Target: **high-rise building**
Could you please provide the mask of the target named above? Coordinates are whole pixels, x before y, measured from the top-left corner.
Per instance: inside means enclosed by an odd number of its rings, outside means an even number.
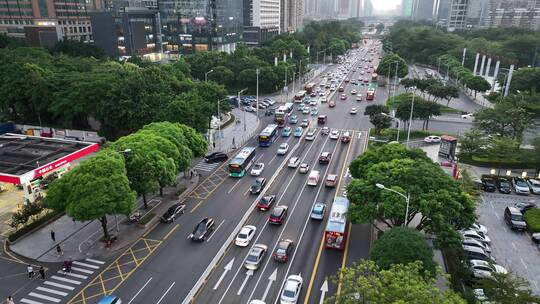
[[[469,28],[486,27],[488,18],[488,10],[489,0],[469,0],[467,11],[466,22],[467,27]]]
[[[446,27],[449,19],[452,0],[437,0],[434,9],[434,15],[439,25]]]
[[[304,0],[281,0],[280,15],[280,32],[294,32],[303,26],[304,4]]]
[[[54,39],[70,39],[84,41],[88,41],[92,39],[92,33],[88,11],[101,8],[101,0],[90,0],[81,2],[80,0],[19,0],[15,1],[7,0],[2,0],[0,6],[0,33],[4,33],[14,37],[24,38],[29,35],[39,38],[41,31],[49,33],[41,35],[43,39],[40,43],[39,40],[31,39],[33,44],[39,43],[51,44]]]
[[[447,24],[447,30],[452,31],[456,29],[462,29],[466,27],[466,19],[468,3],[469,0],[452,0],[450,8],[449,18]]]
[[[257,46],[261,43],[278,34],[279,34],[280,20],[280,0],[244,0],[244,17],[243,40],[248,46]]]
[[[367,17],[371,17],[373,13],[373,6],[371,0],[364,0],[363,5],[363,16]]]
[[[404,17],[408,18],[412,17],[413,13],[413,0],[402,0],[401,4],[402,12],[401,16]]]
[[[433,20],[434,12],[436,1],[434,0],[416,0],[412,1],[412,16],[411,14],[412,19],[417,20]]]
[[[491,0],[488,10],[487,25],[491,27],[518,27],[536,30],[540,30],[540,0]]]

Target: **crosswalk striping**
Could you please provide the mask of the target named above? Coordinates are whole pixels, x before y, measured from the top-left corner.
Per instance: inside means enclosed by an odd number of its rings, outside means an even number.
[[[205,163],[205,162],[201,160],[198,164],[195,165],[193,169],[197,170],[198,171],[204,171],[208,172],[213,171],[216,167],[220,165],[220,163]]]
[[[99,270],[99,268],[105,264],[106,262],[88,258],[83,261],[73,261],[73,264],[79,267],[72,267],[70,272],[65,273],[61,270],[57,271],[57,275],[51,275],[42,285],[37,287],[26,296],[19,301],[20,303],[31,304],[49,304],[67,302],[69,293],[75,290],[77,286],[80,286],[84,280],[88,279],[90,275]]]

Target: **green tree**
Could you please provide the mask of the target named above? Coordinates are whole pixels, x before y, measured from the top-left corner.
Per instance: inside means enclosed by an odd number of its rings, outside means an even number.
[[[427,244],[423,236],[416,230],[408,228],[395,227],[384,232],[381,238],[375,241],[370,251],[370,259],[374,261],[382,269],[389,270],[391,266],[397,264],[408,264],[417,261],[421,261],[424,270],[434,275],[436,274],[436,264],[433,259],[433,250]]]
[[[467,80],[466,84],[467,88],[468,88],[474,91],[474,96],[476,99],[477,92],[479,91],[483,92],[488,90],[492,87],[491,86],[482,76],[475,76]]]
[[[435,286],[436,279],[423,271],[421,262],[410,263],[406,265],[400,264],[392,265],[389,269],[385,270],[379,267],[372,261],[361,260],[359,264],[356,264],[351,267],[341,268],[336,276],[332,278],[333,282],[341,284],[341,292],[338,298],[332,296],[325,302],[329,303],[350,304],[365,303],[376,304],[403,303],[420,304],[429,303],[452,304],[465,304],[466,302],[451,290],[442,291]]]
[[[452,99],[453,98],[458,98],[459,96],[459,88],[455,86],[451,85],[447,85],[446,87],[445,85],[445,94],[442,98],[446,100],[447,102],[446,106],[449,106],[450,102]]]
[[[460,141],[460,148],[459,153],[460,157],[470,157],[475,154],[479,153],[484,147],[487,143],[485,136],[480,130],[476,129],[472,129],[472,130],[464,134],[464,136],[460,138],[459,143]]]
[[[107,227],[107,215],[118,214],[129,215],[135,208],[136,194],[130,189],[123,157],[119,154],[103,151],[82,162],[61,178],[53,181],[47,191],[47,195],[44,200],[44,205],[48,208],[64,212],[69,216],[79,221],[100,220],[105,238],[110,239]]]
[[[474,114],[474,118],[473,125],[487,134],[495,136],[509,137],[521,143],[524,131],[533,124],[533,118],[531,114],[524,105],[516,97],[508,97],[496,104],[493,109],[489,108],[483,109]]]
[[[510,86],[510,91],[515,94],[518,90],[522,92],[528,92],[533,95],[536,95],[540,82],[540,67],[533,68],[521,68],[515,71],[512,75],[512,80]]]
[[[405,60],[396,53],[389,53],[383,57],[377,68],[377,74],[382,75],[390,75],[392,78],[395,73],[396,65],[398,66],[397,77],[401,78],[405,77],[408,73],[408,66]]]
[[[533,293],[530,287],[530,283],[526,279],[519,277],[512,273],[493,273],[490,279],[484,279],[479,282],[479,288],[483,289],[488,301],[495,303],[512,303],[519,304],[540,303],[540,298]]]
[[[375,129],[375,134],[380,135],[382,130],[391,127],[392,119],[390,116],[380,113],[378,114],[374,114],[369,116],[370,123],[374,125]]]
[[[76,57],[86,57],[103,58],[105,55],[103,49],[96,45],[91,43],[67,39],[59,40],[51,49],[52,54],[64,54]]]
[[[234,74],[231,70],[224,66],[218,66],[213,68],[213,72],[209,74],[208,75],[208,80],[211,80],[217,83],[228,87],[234,83],[235,78]]]
[[[507,137],[493,137],[488,140],[488,148],[484,151],[490,158],[508,161],[516,160],[516,156],[518,155],[520,142]]]
[[[377,104],[374,104],[366,106],[364,113],[364,115],[368,116],[372,116],[372,115],[384,113],[388,114],[390,113],[388,107],[384,105]]]

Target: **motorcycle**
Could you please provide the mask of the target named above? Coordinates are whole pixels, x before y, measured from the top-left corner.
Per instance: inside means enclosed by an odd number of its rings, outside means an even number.
[[[142,215],[140,211],[138,211],[134,213],[129,216],[129,220],[131,223],[135,223],[139,221],[142,217]]]

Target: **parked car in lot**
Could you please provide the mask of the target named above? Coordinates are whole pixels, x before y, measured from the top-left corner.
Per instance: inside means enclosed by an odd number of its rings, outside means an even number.
[[[469,260],[469,268],[471,272],[474,279],[482,279],[491,278],[493,273],[498,273],[505,274],[509,272],[502,266],[482,260]]]
[[[487,244],[471,238],[464,238],[462,241],[462,245],[464,245],[481,248],[490,254],[491,254],[492,251],[490,246]]]
[[[294,245],[293,241],[289,239],[282,239],[278,244],[273,254],[273,257],[275,261],[284,263],[288,261],[289,257],[292,253]]]
[[[482,260],[490,262],[495,262],[495,259],[488,253],[484,250],[480,248],[471,246],[463,245],[462,246],[464,257],[468,260]]]
[[[178,216],[183,215],[185,211],[186,205],[182,203],[177,203],[168,208],[168,209],[162,216],[160,220],[165,223],[169,223],[175,221]]]
[[[499,177],[497,180],[497,187],[500,193],[509,194],[511,193],[511,183],[509,179],[503,177]]]
[[[537,208],[536,204],[531,202],[518,202],[514,204],[514,207],[518,209],[523,215],[525,214],[527,210],[535,208]]]
[[[250,250],[248,254],[244,263],[245,268],[249,270],[257,270],[266,255],[267,250],[267,246],[263,244],[255,244]]]
[[[254,236],[256,232],[257,228],[255,226],[249,225],[245,225],[247,226],[242,227],[235,240],[235,244],[240,247],[247,247]]]
[[[488,230],[485,226],[477,222],[474,222],[469,229],[470,229],[482,232],[483,234],[487,234]]]
[[[536,194],[540,195],[540,181],[536,179],[528,179],[528,183],[531,191],[533,194]]]
[[[496,188],[495,179],[492,177],[485,176],[481,178],[481,179],[484,191],[489,192],[495,192]]]
[[[489,244],[491,243],[491,239],[485,234],[479,231],[478,231],[470,229],[469,230],[465,230],[461,231],[462,238],[463,237],[472,238],[484,243]]]
[[[262,211],[264,211],[269,210],[275,201],[276,196],[274,195],[266,195],[262,197],[257,204],[257,208]]]
[[[523,215],[520,210],[515,207],[506,207],[504,213],[504,219],[506,223],[511,229],[516,230],[522,231],[526,230],[527,226],[523,218]]]
[[[516,194],[525,195],[529,195],[530,193],[529,185],[526,181],[525,179],[518,177],[514,177],[513,182],[514,188],[514,192],[515,190]]]

